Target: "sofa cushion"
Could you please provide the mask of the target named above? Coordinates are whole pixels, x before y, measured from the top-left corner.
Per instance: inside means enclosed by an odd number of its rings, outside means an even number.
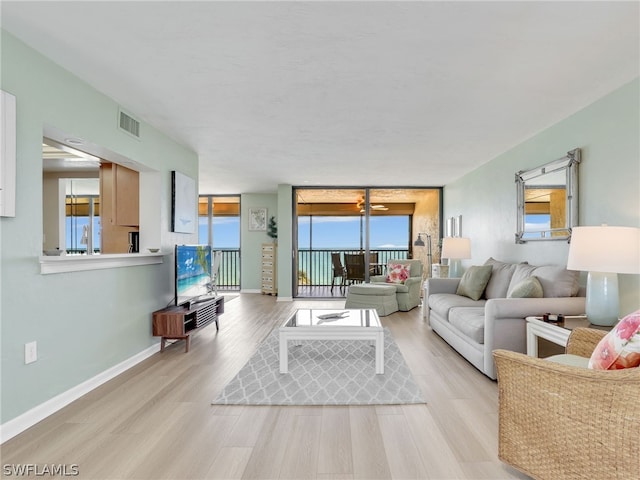
[[[514,286],[514,287],[509,294],[509,298],[542,298],[544,294],[542,285],[539,280],[535,276],[531,276]]]
[[[611,370],[638,367],[640,366],[640,309],[622,319],[606,336],[602,338],[594,350],[588,364],[589,368],[604,370]]]
[[[509,297],[513,289],[522,281],[532,276],[536,276],[542,286],[545,298],[566,297],[576,296],[579,290],[579,285],[578,280],[580,272],[568,270],[562,267],[550,265],[548,266],[537,266],[526,264],[517,264],[510,283],[507,296]]]
[[[388,296],[396,294],[396,286],[389,284],[379,284],[363,283],[361,284],[354,284],[349,286],[349,293],[362,295],[383,296]]]
[[[449,315],[449,323],[458,329],[463,334],[478,344],[484,344],[485,308],[470,307],[462,307],[460,308],[451,308]]]
[[[537,277],[543,288],[544,296],[548,298],[561,297],[569,297],[576,296],[579,290],[579,272],[565,269],[566,268],[555,266],[540,266],[534,270],[533,275]]]
[[[492,272],[492,265],[484,265],[482,266],[471,266],[463,275],[457,289],[457,294],[466,296],[474,300],[478,300],[481,298]]]
[[[480,307],[483,311],[484,309],[485,300],[481,300],[475,301],[467,297],[454,294],[445,293],[433,294],[428,296],[428,302],[430,309],[440,317],[448,321],[449,312],[451,308],[460,307]]]
[[[545,360],[564,365],[585,368],[587,368],[589,360],[588,358],[582,357],[572,354],[558,354],[545,358]]]
[[[492,273],[485,289],[485,298],[489,299],[496,298],[506,298],[510,282],[516,267],[516,264],[512,263],[507,263],[490,258],[485,262],[485,265],[492,265]]]

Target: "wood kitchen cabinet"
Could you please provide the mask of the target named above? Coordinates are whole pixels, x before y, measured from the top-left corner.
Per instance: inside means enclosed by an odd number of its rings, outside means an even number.
[[[113,224],[123,226],[139,226],[139,174],[138,172],[116,164],[112,164],[115,170],[114,174],[113,217]]]
[[[101,252],[106,254],[111,253],[130,253],[129,233],[139,231],[139,173],[135,171],[114,163],[103,163],[100,168],[101,223],[102,230],[101,235],[102,239]]]

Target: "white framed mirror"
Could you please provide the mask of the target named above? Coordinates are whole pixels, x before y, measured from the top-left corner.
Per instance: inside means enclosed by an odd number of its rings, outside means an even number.
[[[567,152],[566,156],[533,169],[516,172],[517,198],[517,231],[515,235],[516,243],[525,243],[531,241],[542,241],[569,240],[572,228],[578,224],[578,165],[581,161],[579,148]]]

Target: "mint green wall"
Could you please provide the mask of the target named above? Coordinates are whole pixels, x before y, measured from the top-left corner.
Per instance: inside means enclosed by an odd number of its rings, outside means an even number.
[[[273,241],[264,231],[248,231],[248,212],[249,208],[256,208],[267,207],[267,219],[274,215],[279,227],[280,221],[277,208],[277,194],[241,194],[241,291],[260,291],[261,287],[261,247],[263,243],[270,243]]]
[[[263,232],[248,231],[248,208],[268,207],[268,218],[275,215],[278,227],[277,272],[278,300],[290,300],[292,296],[292,281],[291,277],[292,265],[291,253],[292,249],[292,185],[280,184],[278,188],[277,194],[241,194],[241,201],[241,291],[259,291],[261,287],[261,244],[266,243],[271,243],[272,239]]]
[[[582,148],[582,161],[579,167],[579,225],[640,226],[640,94],[640,81],[636,79],[566,119],[527,140],[455,182],[445,186],[445,217],[462,214],[463,235],[471,238],[473,259],[463,262],[465,266],[484,262],[489,256],[508,261],[528,261],[534,264],[553,264],[566,265],[569,244],[563,242],[532,242],[521,245],[515,244],[514,237],[516,226],[516,188],[514,178],[517,171],[534,167],[564,156],[567,151],[577,147]],[[640,309],[640,283],[638,275],[620,275],[621,314]]]
[[[17,108],[17,178],[16,217],[0,219],[1,265],[1,329],[2,409],[0,422],[4,423],[19,415],[142,351],[157,341],[151,335],[151,312],[165,306],[173,295],[172,256],[164,256],[164,264],[48,275],[40,275],[38,258],[42,248],[42,137],[45,124],[104,147],[156,170],[161,178],[160,209],[161,247],[170,252],[174,243],[195,243],[198,236],[169,233],[170,189],[170,170],[179,170],[197,179],[198,161],[195,153],[179,145],[147,124],[141,126],[142,140],[134,139],[116,129],[118,104],[28,47],[11,35],[2,31],[2,89],[16,96]],[[24,366],[24,343],[37,340],[39,361]]]

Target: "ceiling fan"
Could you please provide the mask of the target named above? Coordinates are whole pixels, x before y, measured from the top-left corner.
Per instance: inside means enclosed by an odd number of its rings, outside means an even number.
[[[373,204],[375,205],[370,205],[370,210],[385,211],[389,210],[387,209],[389,208],[382,204]],[[356,205],[360,212],[360,213],[364,213],[365,211],[364,207],[365,203],[364,199],[362,197],[357,203]]]

